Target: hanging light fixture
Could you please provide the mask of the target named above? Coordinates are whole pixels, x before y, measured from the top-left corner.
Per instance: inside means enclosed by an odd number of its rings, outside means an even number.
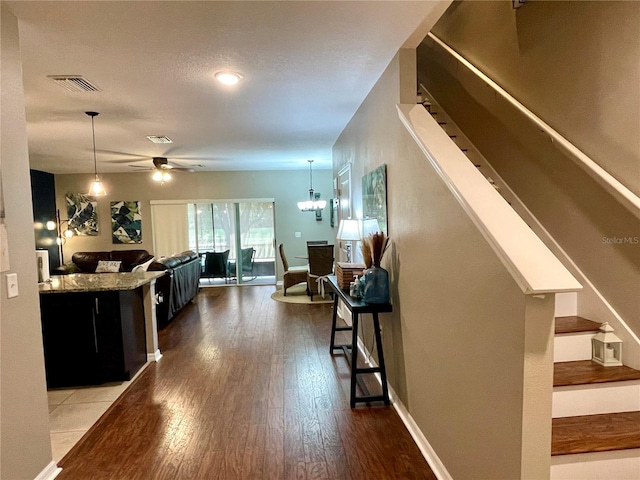
[[[309,161],[308,159],[310,171],[310,179],[309,200],[305,201],[297,202],[298,208],[302,211],[316,211],[324,209],[326,205],[326,200],[320,200],[320,193],[314,193],[312,182],[312,163],[315,161],[311,159]]]
[[[100,114],[99,112],[87,111],[86,114],[91,117],[92,127],[93,146],[94,168],[94,180],[91,184],[88,195],[96,197],[97,196],[105,196],[106,192],[101,182],[97,173],[97,166],[96,151],[95,138],[94,117]]]

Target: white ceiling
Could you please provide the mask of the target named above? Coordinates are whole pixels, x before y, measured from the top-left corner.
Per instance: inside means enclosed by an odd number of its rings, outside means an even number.
[[[315,159],[314,168],[331,168],[331,146],[396,52],[439,2],[421,1],[344,2],[340,1],[212,1],[194,2],[172,1],[50,1],[36,2],[20,0],[6,2],[19,20],[31,168],[54,173],[84,173],[93,171],[91,120],[84,112],[90,109],[101,113],[94,121],[99,172],[134,171],[129,165],[152,166],[150,156],[164,156],[184,166],[203,165],[197,170],[255,170],[308,168],[307,159]],[[102,92],[70,93],[54,83],[48,75],[81,75],[100,88]],[[238,71],[245,77],[235,88],[224,87],[213,80],[214,72],[226,69]],[[146,135],[167,135],[174,144],[152,144]]]

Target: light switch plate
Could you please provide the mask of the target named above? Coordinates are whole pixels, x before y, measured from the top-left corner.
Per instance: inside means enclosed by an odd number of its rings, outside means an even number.
[[[301,232],[295,232],[295,238],[301,238],[302,234],[301,236]]]
[[[18,286],[18,282],[17,273],[6,274],[7,286],[7,298],[12,298],[17,297],[19,293]]]

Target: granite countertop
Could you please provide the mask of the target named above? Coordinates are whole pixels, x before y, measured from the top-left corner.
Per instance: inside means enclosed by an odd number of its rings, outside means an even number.
[[[132,290],[151,282],[153,280],[158,278],[166,273],[165,271],[149,271],[147,272],[139,272],[133,273],[129,272],[109,273],[84,273],[65,275],[55,275],[51,276],[51,281],[39,285],[39,293],[59,293],[82,292],[108,291],[121,290]]]

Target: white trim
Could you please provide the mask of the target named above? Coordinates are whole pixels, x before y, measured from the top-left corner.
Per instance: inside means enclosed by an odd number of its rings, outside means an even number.
[[[439,480],[453,480],[453,478],[437,455],[435,451],[426,438],[415,421],[390,385],[388,385],[389,395],[391,403],[396,411],[427,462],[432,471]],[[358,349],[369,367],[377,367],[371,356],[360,337],[358,337]],[[379,373],[374,373],[376,378],[381,385],[381,377]]]
[[[397,106],[399,118],[426,158],[491,247],[524,294],[534,294],[576,291],[583,289],[581,285],[482,175],[422,105],[402,104]]]
[[[267,202],[274,203],[276,198],[245,198],[243,199],[192,199],[160,200],[151,200],[149,205],[171,205],[192,204],[221,203],[240,203],[263,202]]]
[[[158,362],[163,356],[159,349],[158,348],[155,352],[147,354],[147,361],[150,362]]]
[[[640,198],[580,150],[541,119],[519,102],[496,83],[467,60],[433,34],[429,32],[428,36],[451,55],[460,63],[482,80],[530,120],[546,134],[550,137],[551,142],[570,155],[568,156],[611,194],[635,216],[640,219]]]
[[[55,461],[51,461],[38,475],[34,480],[52,480],[56,478],[62,470],[62,468],[58,467]]]

